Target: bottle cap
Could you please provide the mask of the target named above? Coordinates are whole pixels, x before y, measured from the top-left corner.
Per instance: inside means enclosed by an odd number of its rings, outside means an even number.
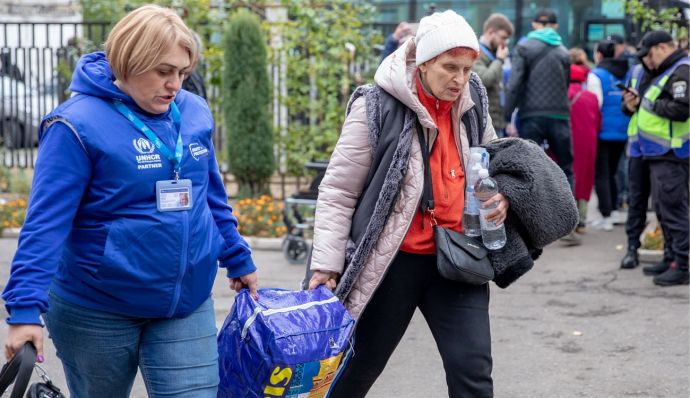
[[[489,175],[489,173],[487,169],[481,168],[478,173],[479,177],[483,179],[483,178],[487,178]]]

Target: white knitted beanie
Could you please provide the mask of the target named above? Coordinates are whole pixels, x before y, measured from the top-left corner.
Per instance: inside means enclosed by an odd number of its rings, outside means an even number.
[[[479,52],[479,45],[477,37],[472,28],[463,17],[450,10],[441,13],[437,12],[431,15],[422,18],[418,27],[415,38],[416,50],[416,65],[420,65],[446,51],[458,47],[467,47]]]

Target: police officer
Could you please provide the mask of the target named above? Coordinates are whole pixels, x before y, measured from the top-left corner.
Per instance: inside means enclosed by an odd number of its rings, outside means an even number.
[[[630,152],[638,151],[648,162],[652,185],[652,196],[660,216],[660,220],[674,257],[667,269],[654,277],[654,283],[663,286],[688,284],[688,236],[689,228],[688,205],[688,185],[689,169],[688,164],[690,129],[690,121],[688,75],[690,71],[690,58],[684,50],[679,49],[669,33],[664,31],[652,31],[643,36],[636,55],[643,63],[633,70],[630,86],[623,94],[623,110],[632,117],[629,126]]]

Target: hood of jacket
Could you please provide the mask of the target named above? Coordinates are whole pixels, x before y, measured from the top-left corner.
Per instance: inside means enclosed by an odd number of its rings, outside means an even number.
[[[532,31],[526,36],[529,38],[538,40],[550,45],[555,46],[562,45],[562,38],[554,29],[550,28],[544,28],[537,30]]]
[[[402,45],[392,54],[385,59],[378,68],[374,77],[376,84],[414,111],[418,116],[420,122],[424,127],[436,129],[436,125],[431,116],[419,99],[417,93],[416,81],[417,67],[415,62],[416,46],[413,40],[408,40]],[[468,82],[459,98],[453,103],[453,113],[456,115],[463,113],[474,105],[470,95]]]
[[[606,58],[601,61],[597,66],[606,70],[612,74],[619,79],[623,79],[626,75],[628,71],[629,65],[627,59],[615,58]]]
[[[72,80],[69,89],[73,92],[84,94],[104,99],[108,101],[119,100],[137,113],[154,116],[140,108],[133,99],[114,84],[115,77],[104,52],[99,51],[83,55],[78,61],[72,76]]]

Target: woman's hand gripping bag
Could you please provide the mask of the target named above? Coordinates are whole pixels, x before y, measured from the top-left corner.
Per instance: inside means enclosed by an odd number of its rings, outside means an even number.
[[[237,295],[233,306],[218,336],[220,375],[218,398],[270,397],[293,398],[321,398],[325,397],[348,348],[354,322],[341,303],[326,287],[322,286],[315,290],[293,291],[270,289],[260,289],[258,300],[254,300],[246,289]]]

